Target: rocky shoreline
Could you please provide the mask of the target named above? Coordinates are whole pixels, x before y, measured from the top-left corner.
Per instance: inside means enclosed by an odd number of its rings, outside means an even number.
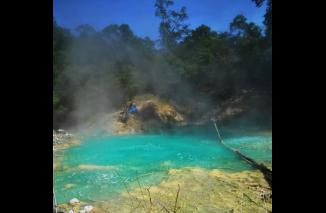
[[[62,129],[57,129],[59,130],[53,130],[53,154],[54,160],[53,167],[54,171],[57,165],[57,164],[55,160],[57,151],[58,150],[66,148],[72,145],[77,143],[78,140],[77,140],[75,135],[67,131]],[[68,204],[62,204],[57,206],[53,205],[53,213],[77,213],[77,212],[81,213],[92,212],[96,213],[96,211],[94,211],[94,207],[90,205],[84,205],[82,209],[81,204],[86,204],[81,202],[76,198],[72,198]],[[55,194],[53,194],[54,198],[55,201]]]
[[[90,212],[94,213],[98,213],[102,212],[95,208],[93,206],[86,203],[80,201],[76,198],[74,198],[70,200],[69,203],[65,204],[58,205],[56,209],[54,206],[53,212],[62,213],[85,213]]]
[[[53,130],[53,146],[67,143],[71,141],[73,139],[74,135],[62,129],[58,129],[57,131],[55,130]]]

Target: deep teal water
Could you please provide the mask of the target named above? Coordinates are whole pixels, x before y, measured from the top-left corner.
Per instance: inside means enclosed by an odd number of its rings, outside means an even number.
[[[137,179],[147,185],[159,183],[167,174],[168,170],[173,168],[190,167],[216,168],[228,171],[239,171],[252,169],[236,155],[218,143],[214,130],[205,128],[199,129],[197,127],[196,131],[189,129],[181,129],[163,133],[156,133],[139,135],[117,136],[107,136],[103,135],[86,139],[79,145],[65,150],[60,161],[60,168],[54,171],[54,185],[57,196],[58,203],[66,202],[75,197],[81,200],[99,200],[106,199],[113,196],[137,183]],[[237,135],[232,132],[225,131],[225,142],[235,147],[239,148],[248,155],[261,161],[271,161],[272,154],[271,149],[271,135],[267,135],[243,134]],[[97,167],[92,169],[80,167],[80,165],[96,165]],[[71,188],[64,187],[68,184],[73,184]]]

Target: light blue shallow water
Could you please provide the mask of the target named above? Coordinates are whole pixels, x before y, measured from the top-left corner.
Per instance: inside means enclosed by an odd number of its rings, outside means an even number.
[[[202,131],[198,132],[180,131],[161,134],[155,134],[120,136],[105,136],[94,138],[90,138],[84,141],[78,146],[72,147],[64,151],[62,160],[60,161],[61,167],[54,172],[54,185],[59,203],[66,202],[71,198],[76,197],[81,200],[101,200],[114,196],[137,182],[137,177],[145,184],[154,184],[158,183],[167,175],[167,171],[172,168],[191,167],[216,168],[231,171],[235,171],[250,170],[251,168],[235,154],[218,143],[215,133],[209,130],[208,132]],[[265,147],[271,147],[271,135],[255,135],[245,136],[226,136],[225,142],[237,148],[244,148],[248,155],[263,161],[267,161],[271,160],[271,149]],[[89,168],[91,165],[96,165],[96,168]],[[73,184],[72,187],[67,187],[67,184]]]

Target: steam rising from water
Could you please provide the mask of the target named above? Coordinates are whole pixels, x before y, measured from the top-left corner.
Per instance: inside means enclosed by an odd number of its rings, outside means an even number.
[[[188,82],[181,77],[182,70],[177,68],[177,66],[170,66],[163,54],[153,47],[147,48],[151,44],[149,40],[136,37],[132,34],[126,39],[122,40],[123,36],[117,37],[113,32],[109,33],[104,30],[90,36],[81,36],[73,40],[67,55],[68,65],[59,82],[63,82],[61,91],[69,95],[69,101],[72,102],[73,110],[71,118],[76,123],[82,123],[100,113],[110,113],[121,107],[129,98],[131,92],[134,95],[147,93],[151,93],[169,99],[176,100],[189,106],[198,104],[199,97],[194,91]],[[201,103],[209,104],[209,99],[204,95],[200,95]],[[60,91],[60,86],[59,84],[57,90]]]

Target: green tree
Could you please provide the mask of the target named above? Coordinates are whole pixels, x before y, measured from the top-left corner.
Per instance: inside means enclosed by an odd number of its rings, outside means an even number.
[[[255,6],[260,7],[264,4],[263,3],[267,1],[267,5],[266,10],[264,17],[264,24],[266,28],[265,31],[266,37],[269,43],[271,43],[272,39],[272,0],[251,0],[257,5]]]
[[[193,84],[197,91],[207,94],[214,98],[226,98],[232,95],[233,91],[232,71],[234,63],[234,52],[229,41],[230,36],[226,33],[218,33],[211,30],[207,25],[202,25],[191,31],[190,35],[185,38],[183,42],[180,43],[177,54],[180,59],[181,57],[184,67],[183,76]]]
[[[155,7],[156,8],[155,15],[161,19],[159,29],[160,37],[160,41],[163,48],[168,49],[174,48],[178,42],[184,38],[189,32],[188,25],[183,22],[188,19],[188,17],[185,6],[178,10],[170,10],[169,8],[174,4],[174,0],[156,0]]]
[[[252,22],[248,23],[246,17],[245,17],[242,15],[237,15],[230,24],[230,32],[237,35],[238,37],[242,36],[243,37],[258,38],[262,36],[261,32],[261,28]]]
[[[271,50],[266,42],[266,36],[264,37],[262,33],[260,28],[252,22],[248,23],[246,18],[242,15],[237,15],[234,19],[230,24],[230,31],[233,35],[233,45],[239,57],[239,60],[236,66],[237,74],[236,80],[241,87],[246,88],[252,88],[268,90],[271,84],[271,78],[266,76],[271,76],[271,69],[267,68],[271,66]]]

